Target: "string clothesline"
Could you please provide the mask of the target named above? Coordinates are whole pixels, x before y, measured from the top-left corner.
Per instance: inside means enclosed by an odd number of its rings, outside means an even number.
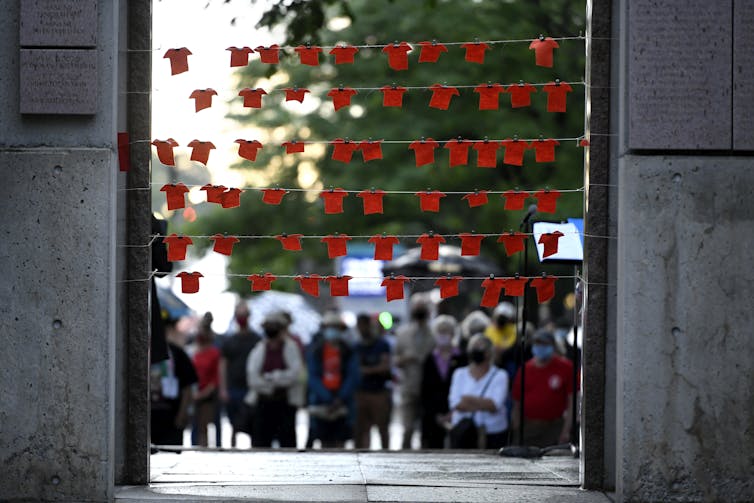
[[[342,138],[347,142],[357,143],[363,141],[370,141],[375,143],[388,144],[410,144],[423,139],[401,140],[386,140],[369,138],[362,140],[352,139],[349,135]],[[518,141],[531,143],[542,140],[552,140],[560,142],[580,141],[584,139],[584,135],[575,137],[553,138],[545,138],[543,135],[538,138],[519,138],[516,134],[511,137]],[[451,142],[461,139],[465,142],[472,143],[501,142],[506,139],[494,139],[490,138],[480,139],[467,139],[459,136],[448,140],[434,140],[441,144]],[[310,145],[332,145],[341,143],[334,140],[292,140],[299,144]],[[157,140],[139,139],[130,141],[129,144],[150,143]],[[425,137],[428,142],[430,137]],[[283,149],[282,145],[278,145]],[[278,146],[276,142],[275,146]]]

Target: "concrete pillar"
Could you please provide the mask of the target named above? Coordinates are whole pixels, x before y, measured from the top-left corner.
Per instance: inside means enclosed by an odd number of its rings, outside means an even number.
[[[76,8],[96,4],[95,43],[75,48],[94,56],[83,77],[93,93],[83,98],[94,103],[94,111],[78,107],[76,100],[52,99],[76,79],[59,78],[47,94],[19,82],[23,63],[20,42],[21,6],[55,10],[55,2],[1,0],[0,5],[0,171],[4,194],[0,201],[0,381],[3,389],[0,410],[0,500],[105,501],[113,499],[115,354],[116,194],[118,171],[116,142],[118,97],[117,63],[120,57],[118,1],[83,2],[69,9],[55,11],[52,27],[77,17]],[[67,65],[70,54],[62,41],[55,40],[43,45],[55,61]],[[22,97],[33,90],[32,107],[61,106],[59,110],[22,114]],[[34,19],[26,16],[24,30],[35,29]],[[44,87],[47,76],[30,66]]]
[[[740,64],[733,62],[752,57],[752,30],[734,31],[734,23],[754,18],[754,5],[749,2],[686,0],[622,0],[614,3],[619,28],[613,46],[614,76],[613,104],[620,112],[614,128],[617,144],[614,164],[618,169],[618,216],[617,273],[613,278],[618,287],[617,314],[617,490],[621,502],[754,501],[754,348],[752,336],[753,317],[754,204],[751,199],[754,176],[752,152],[740,149],[742,132],[747,130],[741,120],[754,116],[753,100],[734,100]]]

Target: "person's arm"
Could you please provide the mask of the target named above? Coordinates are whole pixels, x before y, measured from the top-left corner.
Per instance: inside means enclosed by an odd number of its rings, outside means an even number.
[[[192,401],[192,386],[190,385],[181,389],[181,398],[179,408],[174,421],[175,427],[181,430],[185,429],[189,422],[188,411]]]
[[[448,399],[449,410],[461,410],[457,408],[461,400],[461,389],[462,385],[461,380],[461,369],[458,369],[458,371],[454,372],[451,378],[451,384],[449,392]]]
[[[360,366],[361,375],[374,375],[389,374],[391,368],[390,361],[389,353],[385,352],[381,354],[380,360],[378,364],[373,366]]]
[[[295,384],[300,376],[300,372],[302,368],[301,352],[299,348],[292,339],[287,339],[284,343],[284,356],[287,368],[275,371],[271,380],[275,387],[287,388]]]
[[[359,382],[359,360],[356,352],[352,352],[346,364],[347,366],[345,379],[344,380],[339,391],[338,396],[342,402],[347,401],[354,393]]]
[[[229,397],[227,382],[227,359],[222,355],[219,362],[219,373],[218,377],[219,387],[219,396],[222,401],[228,403]]]
[[[567,407],[563,417],[564,419],[564,423],[559,438],[559,443],[568,443],[570,440],[570,433],[573,422],[573,396],[571,392],[567,396]]]
[[[307,353],[308,384],[309,390],[313,393],[316,399],[320,403],[330,403],[333,399],[332,393],[328,389],[324,387],[321,376],[322,372],[321,367],[321,362],[318,361],[317,355],[318,351],[314,348]]]
[[[261,370],[263,363],[265,348],[264,343],[258,343],[248,356],[246,368],[247,382],[249,388],[258,391],[267,392],[271,391],[269,382],[264,379],[261,374]]]

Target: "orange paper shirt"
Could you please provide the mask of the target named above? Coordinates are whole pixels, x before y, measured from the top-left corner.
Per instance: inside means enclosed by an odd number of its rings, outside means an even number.
[[[461,256],[476,256],[480,254],[481,243],[485,236],[476,234],[468,233],[462,233],[458,235],[461,240]]]
[[[462,197],[462,200],[466,200],[470,208],[472,208],[484,205],[488,203],[488,191],[484,190],[476,191],[472,193],[466,194]]]
[[[385,277],[380,285],[386,288],[386,302],[403,299],[405,294],[404,284],[410,280],[405,276],[399,275],[392,277]]]
[[[279,205],[282,201],[283,197],[288,193],[286,190],[278,188],[269,188],[265,189],[262,189],[263,194],[262,201],[267,204],[274,205]]]
[[[280,240],[283,250],[290,251],[302,251],[301,240],[302,234],[288,234],[286,235],[281,235],[275,236],[275,239]]]
[[[239,144],[239,148],[238,152],[239,156],[250,161],[255,161],[257,156],[258,150],[263,148],[263,145],[259,141],[255,140],[250,141],[242,139],[238,139],[234,142]]]
[[[325,278],[325,281],[329,283],[330,291],[330,295],[334,297],[337,296],[349,296],[348,281],[353,277],[345,275],[347,276],[329,276]]]
[[[268,94],[264,89],[260,88],[253,89],[249,88],[244,88],[237,94],[244,98],[243,106],[249,108],[262,108],[262,96]]]
[[[432,91],[432,96],[430,100],[429,107],[442,110],[446,110],[449,108],[450,102],[453,96],[459,96],[460,94],[457,88],[450,86],[446,86],[438,84],[433,84],[430,88]]]
[[[174,155],[174,147],[178,146],[178,143],[173,138],[169,138],[166,140],[155,140],[151,143],[156,147],[157,151],[158,158],[162,164],[170,166],[175,166]]]
[[[559,238],[565,235],[561,232],[557,230],[551,233],[545,233],[541,234],[538,243],[544,245],[544,248],[542,257],[546,258],[557,253],[558,251],[558,242]]]
[[[310,92],[308,89],[302,88],[287,88],[283,91],[285,91],[285,101],[297,101],[303,103],[306,94]]]
[[[510,256],[516,253],[523,251],[525,246],[525,240],[528,235],[518,232],[513,233],[504,233],[498,237],[497,242],[502,242],[504,246],[507,256]]]
[[[522,210],[524,207],[525,201],[531,194],[527,192],[521,191],[509,190],[500,195],[505,199],[504,210]]]
[[[482,288],[484,289],[480,305],[484,307],[488,307],[492,308],[496,307],[499,302],[500,294],[503,288],[503,279],[499,278],[487,278],[482,283]]]
[[[493,141],[474,142],[473,148],[477,151],[477,166],[484,168],[494,168],[497,164],[497,150],[501,147],[501,143],[497,141]]]
[[[529,49],[535,51],[535,63],[537,66],[548,67],[553,67],[553,50],[559,47],[558,43],[550,37],[547,37],[542,40],[536,39],[530,43]]]
[[[567,94],[573,90],[570,84],[562,82],[558,84],[553,82],[546,84],[542,90],[548,94],[547,105],[547,112],[566,112],[567,104]]]
[[[421,245],[420,260],[438,260],[439,256],[439,245],[446,242],[445,238],[441,235],[424,233],[418,238],[416,242]]]
[[[490,49],[489,45],[485,43],[465,43],[460,46],[466,50],[465,57],[466,61],[474,63],[483,64],[486,50]]]
[[[353,46],[336,46],[328,52],[335,57],[335,64],[350,64],[354,63],[354,58],[355,54],[359,52],[359,49]]]
[[[531,147],[528,142],[521,140],[516,140],[506,139],[500,142],[504,148],[505,146],[505,152],[503,160],[504,164],[519,166],[523,166],[523,159],[525,151]]]
[[[318,196],[324,200],[324,210],[326,214],[334,214],[343,213],[343,199],[348,196],[348,192],[341,188],[337,188],[324,191]]]
[[[317,46],[297,46],[294,50],[299,56],[301,64],[311,66],[319,66],[319,55],[322,51],[322,48]]]
[[[276,276],[270,273],[264,273],[263,275],[255,274],[247,276],[247,280],[251,282],[251,291],[266,291],[271,289],[271,284],[277,279]]]
[[[358,147],[362,154],[363,161],[368,162],[373,160],[382,159],[383,157],[381,146],[381,141],[375,141],[365,140],[360,142]]]
[[[229,188],[221,194],[220,198],[221,202],[221,206],[224,208],[232,208],[240,206],[240,196],[243,190],[236,188]]]
[[[439,147],[439,143],[431,138],[427,138],[424,140],[418,140],[411,143],[408,148],[414,151],[415,157],[415,163],[417,167],[436,162],[435,161],[434,150]]]
[[[508,87],[505,91],[511,96],[511,107],[516,108],[527,107],[531,105],[531,94],[537,91],[535,87],[527,83],[522,84],[515,84]]]
[[[206,201],[209,203],[213,203],[222,204],[222,195],[227,188],[227,187],[220,185],[214,185],[206,184],[199,189],[205,191],[206,191]]]
[[[327,96],[331,97],[332,99],[335,111],[339,110],[350,105],[351,103],[351,98],[359,92],[351,88],[345,88],[337,88],[333,89],[327,93]]]
[[[377,190],[365,190],[358,193],[357,197],[361,198],[363,203],[363,211],[364,215],[375,214],[383,214],[383,200],[385,192],[379,189]]]
[[[232,254],[234,244],[240,242],[240,240],[234,236],[226,236],[222,234],[216,234],[209,238],[210,240],[214,241],[214,245],[213,250],[217,253],[228,256]]]
[[[240,47],[231,46],[225,50],[230,51],[230,67],[240,67],[247,66],[249,61],[249,55],[254,52],[252,49],[246,46]]]
[[[189,97],[191,99],[195,99],[195,111],[198,112],[204,109],[211,107],[212,101],[212,96],[217,96],[217,92],[210,88],[201,90],[199,89],[193,91]]]
[[[191,141],[187,146],[192,147],[192,152],[190,158],[190,160],[199,162],[206,165],[207,164],[210,153],[211,150],[216,148],[212,142],[206,141],[200,141],[195,139]]]
[[[554,288],[556,277],[550,276],[538,277],[531,280],[530,285],[536,289],[538,303],[542,303],[546,302],[554,297]]]
[[[351,162],[353,153],[359,148],[359,143],[354,141],[347,141],[337,137],[332,143],[333,147],[332,159],[342,162],[347,163]]]
[[[172,210],[185,208],[185,194],[190,191],[183,183],[176,184],[166,184],[159,190],[165,192],[166,196],[168,210]]]
[[[388,261],[393,259],[393,246],[399,244],[400,240],[394,236],[390,236],[374,235],[367,242],[374,243],[375,247],[373,260],[383,260]]]
[[[420,207],[422,211],[427,212],[439,212],[440,208],[440,199],[447,195],[439,191],[425,191],[414,194],[420,198]]]
[[[443,44],[434,42],[424,41],[417,44],[420,45],[421,49],[419,57],[419,63],[436,63],[442,53],[448,52],[447,47]]]
[[[190,294],[191,293],[197,293],[199,290],[199,278],[203,277],[202,273],[196,272],[182,272],[176,275],[181,279],[181,289],[182,293]]]
[[[275,44],[268,47],[261,46],[255,47],[255,51],[260,54],[260,59],[262,63],[273,64],[279,63],[279,46]]]
[[[533,141],[531,145],[535,152],[535,161],[539,163],[554,162],[555,160],[555,146],[560,144],[557,140],[551,139],[545,139]]]
[[[499,95],[505,92],[505,87],[497,83],[493,84],[482,84],[474,88],[474,92],[479,94],[479,101],[478,110],[499,110]]]
[[[341,234],[337,235],[328,235],[320,240],[327,245],[329,259],[347,255],[347,241],[352,240],[352,238],[345,234]]]
[[[286,148],[286,154],[301,153],[305,152],[305,144],[306,143],[294,140],[292,141],[287,141],[281,145]]]
[[[447,142],[444,147],[445,149],[449,150],[449,166],[452,167],[460,165],[468,165],[468,153],[472,143],[472,141],[455,139]]]
[[[408,69],[408,60],[407,53],[411,50],[411,46],[405,42],[401,42],[397,45],[391,43],[382,49],[382,52],[388,55],[388,64],[391,69],[400,71]]]
[[[298,282],[300,287],[303,292],[315,297],[319,297],[319,284],[322,277],[317,274],[303,276],[299,275],[294,278],[295,281]]]
[[[402,107],[403,101],[403,96],[407,89],[405,87],[395,86],[397,87],[389,86],[384,86],[379,89],[383,94],[383,107]]]
[[[172,262],[175,261],[181,261],[185,260],[187,247],[193,243],[192,239],[186,236],[179,236],[174,233],[162,239],[167,246],[167,260]]]
[[[501,280],[506,296],[519,297],[524,295],[524,288],[528,281],[528,278],[506,278]]]
[[[537,200],[537,208],[539,212],[548,213],[555,213],[557,201],[561,194],[558,190],[540,190],[535,193],[534,196]]]
[[[459,284],[463,278],[459,276],[452,277],[448,276],[438,278],[435,282],[435,286],[438,286],[440,289],[440,297],[443,299],[459,295]]]
[[[187,57],[192,54],[187,48],[184,47],[180,48],[167,50],[163,58],[167,58],[170,60],[171,70],[171,75],[176,75],[187,71],[189,70]]]

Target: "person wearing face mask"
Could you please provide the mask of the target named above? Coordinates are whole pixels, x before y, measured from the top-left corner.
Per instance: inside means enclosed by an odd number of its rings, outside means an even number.
[[[274,440],[277,440],[281,448],[296,448],[295,417],[297,408],[303,405],[300,376],[303,364],[300,351],[297,345],[287,334],[286,329],[288,322],[285,316],[279,312],[273,312],[266,317],[263,323],[264,339],[257,344],[249,355],[246,368],[247,379],[249,390],[246,397],[246,403],[255,408],[252,438],[254,447],[271,447]]]
[[[370,435],[372,426],[376,426],[379,432],[382,449],[389,449],[389,423],[392,406],[391,399],[391,391],[388,387],[388,383],[391,378],[390,346],[379,334],[376,326],[378,322],[375,317],[362,313],[357,316],[357,329],[361,339],[356,348],[360,364],[360,382],[355,395],[356,418],[355,425],[355,449],[370,449]]]
[[[421,424],[422,447],[426,449],[444,449],[450,417],[447,398],[449,393],[452,376],[456,369],[467,364],[466,358],[457,347],[452,344],[459,326],[454,317],[447,315],[440,315],[431,322],[431,330],[435,343],[435,349],[424,359],[421,386],[422,414]]]
[[[410,449],[412,437],[421,415],[421,382],[423,363],[434,347],[434,340],[429,328],[430,304],[419,294],[414,294],[410,300],[410,307],[411,321],[407,324],[400,327],[396,333],[395,360],[396,366],[401,370],[400,393],[400,409],[404,430],[402,442],[402,449]]]
[[[496,449],[504,446],[507,441],[508,420],[505,405],[508,392],[508,378],[506,373],[492,365],[493,351],[493,343],[480,332],[470,339],[468,346],[469,365],[456,370],[452,377],[448,399],[449,408],[452,412],[451,448],[477,448]],[[455,431],[462,421],[467,422],[471,420],[475,426],[476,440],[472,445],[457,442]]]
[[[554,336],[550,331],[539,330],[533,337],[532,351],[533,357],[525,363],[524,414],[524,438],[518,443],[522,445],[544,447],[568,442],[573,415],[572,404],[572,362],[556,354]],[[512,389],[513,404],[512,421],[515,433],[518,434],[520,411],[520,388],[521,374],[520,369],[516,376]]]
[[[261,338],[249,325],[250,311],[246,302],[242,300],[237,304],[234,319],[239,328],[233,334],[226,338],[221,347],[220,370],[220,386],[219,393],[232,427],[231,440],[231,447],[236,447],[236,433],[241,432],[252,434],[253,416],[253,409],[245,405],[244,399],[248,392],[246,373],[246,365],[248,356]]]
[[[198,389],[194,397],[195,403],[195,416],[194,429],[192,433],[193,443],[200,446],[208,446],[207,428],[210,422],[217,421],[220,351],[214,344],[214,334],[211,328],[211,324],[213,320],[212,314],[207,312],[201,321],[196,337],[196,347],[192,359],[198,378]],[[220,429],[220,425],[216,424],[216,429]]]
[[[321,334],[316,336],[307,353],[308,382],[309,392],[310,439],[319,439],[323,448],[342,448],[346,440],[353,437],[354,417],[354,394],[359,381],[359,361],[357,353],[347,343],[347,327],[340,314],[329,310],[323,316],[321,324]]]

